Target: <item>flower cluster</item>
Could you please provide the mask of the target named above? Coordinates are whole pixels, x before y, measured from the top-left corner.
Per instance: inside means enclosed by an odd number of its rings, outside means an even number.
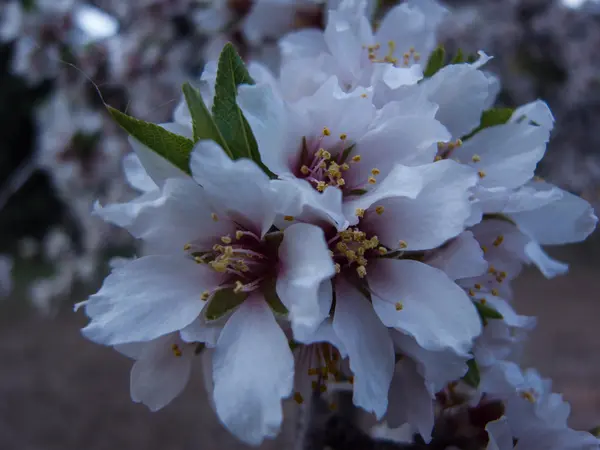
[[[100,291],[81,304],[91,321],[82,331],[86,337],[136,359],[131,374],[131,398],[157,411],[181,393],[188,381],[195,356],[202,352],[207,384],[217,416],[236,437],[255,445],[278,433],[282,420],[282,399],[293,398],[303,409],[315,391],[326,394],[339,385],[351,389],[357,406],[429,443],[445,428],[485,449],[528,449],[599,448],[599,441],[589,433],[577,432],[567,427],[568,405],[533,371],[522,371],[510,360],[535,322],[514,312],[510,284],[525,264],[535,264],[548,278],[565,272],[568,267],[546,255],[542,246],[582,241],[594,230],[597,220],[589,203],[533,176],[543,155],[555,120],[541,100],[513,110],[493,109],[499,81],[481,70],[490,57],[482,53],[468,59],[459,54],[449,62],[435,45],[435,31],[446,11],[432,0],[410,0],[392,8],[374,30],[364,1],[345,0],[328,12],[326,29],[295,31],[280,39],[281,67],[276,75],[255,61],[246,67],[231,45],[226,45],[217,61],[207,64],[197,90],[187,83],[173,123],[154,126],[110,109],[114,118],[130,133],[135,154],[127,157],[127,178],[142,194],[131,202],[96,206],[96,214],[128,231],[144,245],[140,258],[116,262]]]

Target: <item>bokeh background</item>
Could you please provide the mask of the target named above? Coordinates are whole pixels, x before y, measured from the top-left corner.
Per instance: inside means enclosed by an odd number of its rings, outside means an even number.
[[[96,198],[103,202],[125,200],[135,194],[124,180],[119,161],[128,150],[126,139],[104,113],[102,101],[149,121],[168,121],[179,99],[179,85],[189,79],[197,79],[203,64],[220,38],[198,16],[201,0],[0,0],[0,253],[12,261],[10,293],[6,294],[7,280],[0,281],[0,361],[0,450],[90,450],[113,449],[128,450],[231,449],[246,448],[225,432],[212,412],[205,394],[200,366],[185,394],[157,414],[131,402],[128,391],[130,361],[115,352],[85,341],[78,332],[85,320],[81,313],[74,313],[72,305],[96,290],[107,272],[110,258],[135,254],[134,243],[120,231],[94,221],[88,214]],[[503,85],[498,104],[512,107],[541,97],[549,103],[558,122],[539,175],[600,205],[600,2],[571,0],[453,0],[445,3],[454,11],[440,30],[440,40],[450,52],[459,48],[471,52],[481,49],[494,56],[488,69],[500,75]],[[572,264],[570,274],[548,281],[534,270],[526,270],[515,285],[518,312],[540,317],[527,349],[523,364],[538,368],[572,404],[571,425],[584,430],[600,425],[600,275],[599,238],[596,233],[584,244],[550,250],[551,255]],[[275,65],[272,42],[251,54]],[[289,448],[289,433],[284,432],[277,441],[265,444],[264,448]],[[318,25],[320,15],[302,16],[303,24]],[[230,37],[245,47],[234,31]],[[293,413],[284,428],[293,427]]]

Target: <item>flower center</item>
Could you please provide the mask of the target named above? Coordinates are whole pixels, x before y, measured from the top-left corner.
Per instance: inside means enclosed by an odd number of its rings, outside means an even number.
[[[347,145],[347,137],[345,133],[340,134],[338,139],[332,138],[330,128],[324,127],[321,135],[310,142],[303,138],[301,155],[296,176],[310,182],[320,193],[329,187],[339,187],[345,195],[359,195],[364,194],[369,186],[377,182],[376,176],[380,174],[380,169],[373,168],[366,180],[356,183],[348,183],[347,174],[351,173],[353,166],[361,161],[361,155],[350,156],[355,145]]]
[[[387,53],[382,56],[378,53],[381,49],[381,44],[377,43],[373,45],[363,45],[363,49],[367,49],[367,59],[373,63],[389,63],[395,66],[400,65],[400,62],[398,58],[394,56],[396,49],[396,45],[395,41],[391,40],[387,42]],[[407,67],[413,63],[417,63],[421,60],[421,56],[412,46],[408,52],[403,53],[402,58],[401,65]]]
[[[354,270],[359,278],[364,278],[367,274],[367,267],[369,259],[381,256],[387,254],[388,249],[381,245],[377,236],[369,236],[357,227],[338,232],[328,243],[330,247],[330,252],[334,261],[336,272],[340,273],[344,270]]]
[[[227,235],[221,236],[219,242],[214,244],[209,250],[202,249],[192,243],[186,244],[184,250],[188,252],[198,264],[206,264],[216,272],[223,273],[226,277],[224,283],[213,290],[202,292],[202,300],[208,300],[218,292],[225,289],[233,289],[234,293],[248,293],[258,289],[263,281],[268,278],[276,264],[273,260],[273,256],[266,242],[257,235],[250,231],[237,229],[234,236]]]
[[[310,382],[310,387],[312,391],[326,392],[329,383],[338,383],[344,380],[341,368],[341,356],[338,350],[332,345],[328,343],[315,343],[317,344],[302,345],[297,349],[296,366],[298,369],[298,376],[305,378],[305,381]],[[296,392],[293,397],[298,404],[304,404],[305,398],[301,392]],[[348,377],[349,382],[353,384],[353,377]],[[331,409],[335,409],[336,405],[330,404]]]

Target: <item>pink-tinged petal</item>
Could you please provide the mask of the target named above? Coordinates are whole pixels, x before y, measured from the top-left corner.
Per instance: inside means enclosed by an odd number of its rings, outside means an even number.
[[[202,292],[218,285],[220,281],[215,272],[204,266],[198,265],[192,260],[184,257],[168,256],[148,256],[137,259],[122,267],[114,270],[104,281],[103,285],[97,294],[91,297],[86,305],[86,313],[93,319],[81,332],[90,340],[106,345],[111,345],[152,340],[166,334],[180,330],[194,321],[203,309],[205,303],[201,298]]]
[[[398,427],[406,423],[410,424],[423,438],[426,443],[430,441],[434,423],[433,395],[428,388],[424,379],[418,372],[415,362],[408,358],[403,358],[396,365],[394,376],[391,385],[389,395],[389,407],[387,412],[386,419],[391,427]]]
[[[547,204],[537,209],[509,214],[510,218],[516,223],[520,230],[542,245],[552,245],[579,242],[585,240],[595,228],[598,220],[591,205],[585,200],[563,190],[561,199]]]
[[[368,273],[369,286],[372,292],[373,307],[386,326],[395,328],[414,337],[423,348],[430,350],[452,349],[458,354],[465,354],[469,352],[473,341],[481,332],[480,318],[472,302],[463,290],[457,285],[442,271],[413,260],[401,260],[381,259],[369,264]]]
[[[328,248],[323,231],[318,227],[302,223],[298,223],[287,228],[284,233],[284,237],[279,249],[279,257],[280,265],[276,285],[277,294],[288,310],[293,329],[300,328],[315,331],[323,319],[321,302],[331,303],[331,298],[328,300],[320,297],[320,288],[323,282],[331,278],[335,273],[335,267]]]
[[[273,437],[278,433],[283,418],[281,400],[289,396],[293,388],[294,362],[287,338],[277,323],[265,301],[253,295],[240,305],[227,322],[219,338],[213,357],[214,400],[217,414],[226,427],[238,438],[251,445],[259,445],[265,437]]]
[[[146,343],[144,349],[137,359],[131,371],[130,384],[132,401],[145,404],[152,411],[157,411],[168,404],[183,391],[188,382],[191,370],[191,361],[194,356],[194,349],[190,346],[183,343],[174,333]]]
[[[230,219],[252,231],[263,236],[270,229],[275,218],[276,210],[276,193],[271,189],[269,177],[252,161],[248,159],[231,160],[219,145],[212,141],[207,140],[198,142],[191,156],[190,165],[194,178],[204,189],[214,205],[218,205]]]
[[[472,231],[465,231],[451,241],[446,245],[434,251],[433,255],[425,261],[429,265],[437,268],[443,271],[453,280],[476,277],[484,273],[488,269],[488,264],[484,257],[484,255],[479,243],[474,237]]]
[[[354,374],[354,403],[381,418],[387,409],[388,401],[387,396],[394,369],[394,353],[392,341],[389,332],[376,315],[367,299],[346,280],[340,278],[335,283],[336,305],[333,320],[333,328],[343,343],[348,355],[351,369]]]
[[[392,249],[399,248],[399,243],[403,241],[402,248],[409,250],[426,250],[438,247],[448,240],[458,235],[464,230],[471,215],[470,190],[476,183],[476,174],[469,168],[447,160],[413,168],[419,172],[423,180],[423,188],[415,199],[397,197],[384,200],[379,204],[385,208],[383,214],[368,214],[364,220],[365,228],[379,237],[380,242]]]

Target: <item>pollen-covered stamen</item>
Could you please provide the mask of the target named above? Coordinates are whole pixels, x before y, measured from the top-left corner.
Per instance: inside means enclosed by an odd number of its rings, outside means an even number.
[[[444,159],[448,159],[452,157],[453,153],[457,148],[461,147],[463,143],[461,139],[457,139],[456,141],[444,142],[438,142],[437,146],[438,150],[437,154],[434,161],[438,161]]]
[[[261,239],[255,233],[245,230],[237,230],[233,236],[225,235],[218,238],[218,242],[208,249],[192,243],[185,244],[184,249],[197,263],[206,265],[217,272],[230,276],[226,278],[227,283],[212,291],[202,292],[201,299],[207,301],[217,290],[233,288],[235,292],[249,292],[257,289],[267,273],[272,269],[273,265]]]
[[[343,379],[341,368],[341,356],[338,350],[330,344],[326,343],[316,343],[318,344],[302,345],[296,351],[296,366],[300,372],[298,376],[302,377],[305,383],[310,383],[307,387],[314,391],[318,391],[322,393],[327,391],[329,383],[340,383]],[[310,394],[306,391],[304,396],[301,392],[296,392],[293,397],[298,404],[303,404],[305,401],[305,395]]]
[[[368,259],[383,255],[382,251],[387,252],[385,248],[380,245],[378,237],[374,236],[368,237],[366,233],[356,228],[350,228],[340,232],[333,238],[329,240],[330,247],[333,253],[333,257],[336,268],[336,272],[340,273],[344,269],[352,269],[359,278],[364,278],[367,274]],[[365,211],[361,210],[360,212],[364,215]]]
[[[381,44],[377,43],[373,45],[364,45],[363,48],[367,50],[367,57],[371,63],[388,63],[397,66],[402,65],[406,67],[410,66],[412,62],[417,63],[421,60],[421,55],[412,47],[407,51],[402,54],[402,62],[395,55],[397,49],[395,41],[391,40],[387,42],[387,51],[385,55],[379,56],[378,54],[381,49]]]

